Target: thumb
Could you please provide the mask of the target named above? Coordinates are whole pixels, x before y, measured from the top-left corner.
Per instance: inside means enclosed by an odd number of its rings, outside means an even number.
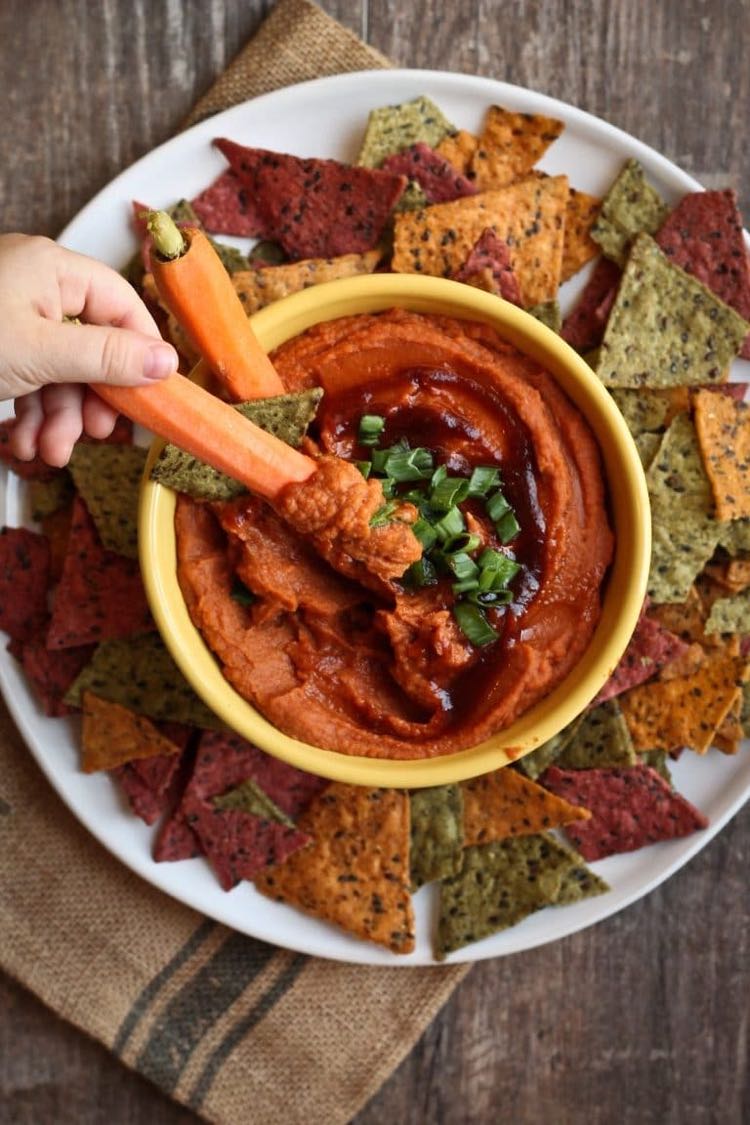
[[[175,372],[178,365],[178,357],[174,348],[159,338],[121,327],[49,322],[42,357],[42,373],[46,382],[107,383],[115,385],[137,385],[161,379]]]

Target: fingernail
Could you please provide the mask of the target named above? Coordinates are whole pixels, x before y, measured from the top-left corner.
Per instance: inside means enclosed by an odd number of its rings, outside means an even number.
[[[165,344],[161,344],[150,347],[144,358],[143,369],[143,376],[148,379],[158,380],[166,377],[176,370],[176,356],[172,348]]]

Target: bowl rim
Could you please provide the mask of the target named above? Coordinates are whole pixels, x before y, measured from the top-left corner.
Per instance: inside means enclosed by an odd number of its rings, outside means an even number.
[[[151,445],[140,490],[138,520],[140,564],[149,604],[159,631],[177,666],[199,696],[228,727],[274,756],[297,767],[335,781],[388,788],[418,788],[462,781],[508,764],[541,745],[581,713],[602,688],[622,656],[639,617],[646,591],[651,549],[651,523],[645,474],[635,443],[612,397],[583,358],[555,333],[525,311],[493,295],[451,280],[408,274],[372,274],[323,283],[275,302],[251,316],[254,330],[268,352],[315,324],[360,312],[374,312],[397,307],[491,324],[500,335],[547,369],[585,417],[594,432],[601,453],[615,535],[615,552],[604,595],[601,617],[588,648],[565,679],[510,726],[476,746],[449,754],[411,760],[369,757],[322,749],[281,733],[235,690],[224,677],[216,660],[190,618],[177,581],[175,540],[174,527],[175,492],[149,479],[150,468],[165,442],[157,438]],[[205,379],[206,369],[201,362],[189,377]]]

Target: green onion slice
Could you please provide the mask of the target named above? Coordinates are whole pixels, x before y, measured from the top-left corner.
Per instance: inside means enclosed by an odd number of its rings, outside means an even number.
[[[465,553],[456,553],[456,554],[444,556],[445,563],[459,581],[470,578],[475,580],[479,573],[479,569],[474,561]]]
[[[469,495],[473,497],[484,497],[494,488],[499,486],[501,482],[499,469],[491,466],[478,466],[473,469],[469,482]]]
[[[391,522],[392,518],[399,506],[399,502],[394,500],[390,500],[375,511],[370,520],[370,527],[379,527]]]
[[[465,532],[450,541],[445,543],[443,550],[446,555],[462,552],[470,554],[478,549],[481,544],[481,540],[480,536],[474,533]]]
[[[490,625],[481,609],[467,601],[460,601],[453,606],[453,615],[460,629],[471,643],[478,647],[483,647],[492,643],[497,640],[499,635],[495,629]]]
[[[502,543],[506,544],[516,537],[520,530],[520,526],[516,517],[512,510],[508,510],[495,525],[496,531]]]
[[[361,417],[359,424],[358,437],[360,444],[367,445],[376,445],[385,426],[385,418],[381,416],[372,414],[366,414]]]
[[[449,510],[445,515],[434,524],[434,527],[439,539],[444,542],[448,542],[465,531],[465,524],[463,515],[459,508],[455,507]]]
[[[437,533],[431,524],[425,518],[418,518],[412,525],[412,530],[416,537],[422,545],[423,549],[427,551],[436,544],[438,536]]]
[[[410,450],[398,450],[390,452],[385,460],[384,469],[387,476],[398,482],[403,482],[428,479],[433,473],[433,458],[429,450],[421,448]]]
[[[357,468],[365,479],[368,479],[372,470],[372,461],[361,460],[363,461],[356,461],[355,464]]]
[[[437,483],[431,485],[430,498],[431,505],[439,510],[446,511],[466,500],[469,494],[469,482],[467,478],[451,477],[446,476]]]
[[[233,582],[230,592],[230,598],[242,606],[251,606],[256,600],[256,596],[244,584],[240,579],[235,576]]]
[[[407,571],[407,577],[412,584],[416,587],[423,587],[433,585],[437,582],[437,578],[434,566],[428,558],[424,556],[412,564]]]
[[[489,517],[493,522],[498,521],[507,512],[511,510],[510,505],[502,492],[498,491],[491,496],[486,502],[486,510]]]
[[[476,578],[467,578],[452,584],[452,590],[455,596],[459,596],[469,592],[477,590],[478,583]]]

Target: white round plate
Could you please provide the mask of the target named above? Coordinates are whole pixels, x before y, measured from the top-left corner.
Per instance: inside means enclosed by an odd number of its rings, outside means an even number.
[[[636,157],[669,203],[701,186],[655,151],[602,121],[548,97],[488,79],[430,71],[389,70],[357,73],[321,79],[278,91],[222,113],[188,130],[141,159],[101,191],[66,228],[60,239],[67,246],[122,268],[137,246],[130,224],[131,200],[167,207],[179,197],[192,198],[226,166],[211,139],[223,135],[242,143],[309,156],[355,160],[369,110],[428,94],[456,125],[476,132],[490,103],[563,119],[567,128],[539,164],[550,173],[568,173],[573,186],[599,195],[605,191],[625,158]],[[261,896],[247,883],[225,894],[203,859],[157,865],[151,858],[152,831],[128,811],[108,776],[84,775],[77,766],[78,722],[44,718],[15,661],[4,650],[0,655],[0,686],[33,755],[70,809],[100,842],[144,879],[193,908],[237,930],[284,947],[324,957],[369,964],[422,965],[431,963],[430,939],[436,904],[434,888],[423,888],[415,898],[418,944],[412,956],[399,957]],[[710,827],[683,840],[658,844],[593,865],[613,888],[608,894],[573,905],[542,910],[515,927],[457,952],[450,961],[472,961],[522,951],[561,938],[608,916],[649,892],[697,853],[740,807],[750,793],[750,755],[746,752],[730,758],[713,751],[703,759],[687,752],[673,767],[676,788],[710,818]],[[23,489],[17,477],[0,478],[0,523],[16,526],[29,520]],[[568,306],[583,282],[580,276],[563,289],[564,306]],[[0,417],[10,414],[6,403]]]

